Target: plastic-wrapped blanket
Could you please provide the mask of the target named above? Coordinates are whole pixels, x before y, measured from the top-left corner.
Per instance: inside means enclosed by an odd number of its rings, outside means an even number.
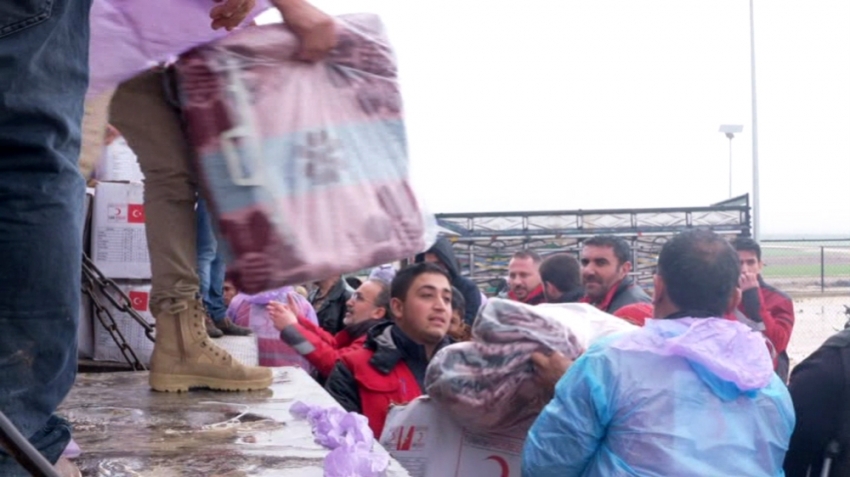
[[[273,301],[288,303],[290,296],[299,308],[299,314],[315,324],[319,323],[315,311],[308,301],[291,287],[282,288],[254,295],[237,295],[228,309],[228,316],[238,325],[250,328],[257,337],[259,353],[259,365],[273,367],[288,366],[297,366],[311,374],[314,370],[313,366],[298,352],[280,339],[280,333],[275,329],[266,309],[268,304]]]
[[[530,355],[537,351],[557,351],[574,360],[585,350],[574,333],[561,323],[534,307],[508,300],[490,299],[472,326],[472,342],[460,343],[446,347],[436,354],[427,369],[425,383],[427,394],[453,415],[459,424],[471,429],[489,432],[512,432],[530,425],[551,397],[535,382]]]
[[[647,321],[644,328],[594,343],[556,386],[554,399],[544,409],[527,434],[522,457],[522,476],[547,477],[577,476],[590,477],[629,476],[783,476],[783,462],[795,422],[793,403],[786,387],[775,373],[763,336],[740,323],[720,318],[681,318]]]
[[[312,65],[293,60],[299,40],[283,25],[269,25],[245,29],[183,55],[175,65],[189,139],[195,149],[200,180],[227,246],[225,251],[239,289],[251,293],[279,286],[307,282],[406,258],[428,248],[436,233],[434,217],[425,214],[410,185],[406,141],[395,59],[378,16],[361,14],[337,18],[338,44],[324,61]]]

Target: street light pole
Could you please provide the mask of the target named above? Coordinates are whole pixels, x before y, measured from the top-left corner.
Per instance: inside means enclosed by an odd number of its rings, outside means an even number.
[[[729,190],[728,196],[731,200],[732,196],[732,169],[733,165],[732,158],[732,139],[734,138],[734,134],[730,133],[726,133],[726,136],[729,140],[729,184],[728,182]]]
[[[755,45],[754,32],[754,23],[753,0],[749,0],[750,24],[751,73],[752,124],[752,156],[753,178],[752,193],[753,239],[758,241],[761,233],[760,214],[759,179],[758,156],[757,104],[756,93]]]
[[[743,130],[743,125],[738,125],[724,124],[720,125],[719,132],[724,133],[729,140],[729,198],[732,198],[732,172],[733,168],[732,155],[732,141],[736,133],[741,133]]]

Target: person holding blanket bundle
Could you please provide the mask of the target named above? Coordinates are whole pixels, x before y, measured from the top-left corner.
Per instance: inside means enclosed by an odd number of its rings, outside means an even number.
[[[571,365],[555,387],[555,396],[538,417],[529,432],[523,450],[522,477],[595,477],[627,475],[781,476],[783,462],[796,419],[788,390],[774,373],[772,361],[760,334],[743,324],[723,317],[739,303],[740,263],[736,252],[724,238],[710,231],[697,230],[679,234],[665,244],[659,257],[653,301],[655,317],[645,327],[598,341]]]
[[[191,162],[192,151],[183,129],[180,110],[172,104],[164,86],[169,78],[164,70],[152,69],[141,73],[119,85],[111,101],[110,120],[124,135],[128,143],[136,153],[146,180],[144,197],[145,221],[152,273],[151,310],[156,320],[158,333],[151,360],[150,385],[155,391],[184,391],[195,388],[236,391],[264,389],[272,383],[271,369],[244,366],[208,339],[204,321],[205,309],[199,296],[199,281],[196,269],[196,224],[197,178]],[[301,58],[308,61],[320,60],[335,44],[334,20],[303,0],[271,0],[272,4],[280,10],[286,24],[302,41]],[[250,10],[254,0],[242,0],[240,8]]]
[[[0,4],[0,138],[0,254],[0,289],[19,291],[0,297],[0,383],[0,411],[40,455],[39,467],[55,464],[61,475],[79,475],[79,469],[60,457],[71,437],[70,425],[54,413],[74,383],[76,372],[76,342],[81,296],[80,284],[85,191],[85,182],[79,170],[84,102],[89,86],[114,84],[146,68],[148,60],[164,61],[171,55],[211,39],[210,28],[231,30],[241,24],[254,8],[254,0],[195,1],[185,0],[132,1],[92,0],[3,0]],[[157,317],[158,333],[151,378],[155,390],[176,390],[203,385],[216,389],[257,389],[272,383],[269,370],[242,367],[214,346],[200,349],[205,337],[188,332],[196,326],[204,330],[195,269],[195,188],[180,127],[179,113],[166,103],[157,73],[144,73],[124,94],[124,119],[125,135],[138,154],[148,181],[145,197],[150,232],[165,253],[154,259],[154,287],[160,291]],[[333,19],[301,0],[274,0],[289,25],[302,42],[301,59],[318,60],[336,44]],[[87,115],[101,124],[87,124],[90,138],[83,147],[99,157],[106,125],[105,111]],[[0,449],[0,476],[13,477],[31,475],[5,451]],[[108,91],[93,93],[102,110],[109,106]],[[180,16],[162,12],[170,9],[193,13]],[[89,78],[89,51],[96,74]],[[138,58],[155,50],[161,58]],[[101,68],[108,63],[114,67],[108,75]],[[112,22],[125,21],[119,29]],[[112,35],[115,41],[102,41]]]

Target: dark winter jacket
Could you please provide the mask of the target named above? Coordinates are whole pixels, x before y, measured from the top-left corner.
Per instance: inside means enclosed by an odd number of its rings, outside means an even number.
[[[643,290],[631,277],[626,277],[615,286],[613,286],[606,296],[601,302],[593,303],[586,297],[581,301],[592,304],[599,309],[607,313],[612,314],[622,307],[636,303],[652,303],[651,299]]]
[[[758,276],[759,288],[755,288],[744,291],[735,318],[758,331],[762,331],[771,344],[773,348],[777,373],[783,380],[787,382],[789,367],[788,357],[786,351],[794,325],[795,319],[793,301],[788,295],[765,283],[761,276]]]
[[[377,438],[381,435],[390,406],[394,404],[406,404],[423,394],[425,372],[429,361],[423,346],[416,344],[388,319],[369,329],[364,348],[341,356],[326,382],[325,388],[330,395],[335,398],[346,411],[360,413],[367,417],[370,427]],[[450,339],[445,338],[437,350],[450,343]]]
[[[563,293],[560,297],[549,303],[575,303],[579,302],[584,295],[584,289],[575,289]]]
[[[784,468],[787,477],[820,477],[825,456],[832,446],[837,453],[831,465],[830,477],[850,477],[850,387],[848,383],[850,374],[850,330],[844,330],[831,337],[817,350],[795,367],[790,379],[789,388],[796,416],[796,424],[785,459]]]
[[[315,310],[319,324],[323,329],[332,334],[340,332],[344,327],[343,321],[346,311],[346,304],[351,296],[351,292],[344,280],[340,278],[328,292],[328,296],[324,300],[319,307]],[[310,298],[311,305],[316,301],[316,291]]]
[[[466,304],[466,309],[464,315],[464,321],[471,326],[475,319],[481,306],[481,290],[469,279],[462,276],[459,264],[455,256],[453,248],[450,242],[446,238],[442,237],[425,253],[432,253],[436,255],[445,267],[451,278],[451,284],[463,294]],[[424,253],[416,256],[416,263],[424,261]]]

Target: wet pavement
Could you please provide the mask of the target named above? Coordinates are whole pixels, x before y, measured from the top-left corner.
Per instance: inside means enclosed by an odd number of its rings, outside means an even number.
[[[276,368],[273,386],[265,391],[245,393],[226,393],[203,391],[184,393],[157,393],[149,390],[147,372],[80,374],[74,388],[58,412],[74,424],[74,439],[83,452],[75,461],[85,476],[154,476],[158,477],[187,476],[196,477],[278,476],[323,477],[323,458],[330,451],[313,442],[310,424],[289,414],[289,408],[295,401],[336,407],[336,402],[311,378],[299,368]],[[386,477],[409,477],[396,461],[392,461]]]

